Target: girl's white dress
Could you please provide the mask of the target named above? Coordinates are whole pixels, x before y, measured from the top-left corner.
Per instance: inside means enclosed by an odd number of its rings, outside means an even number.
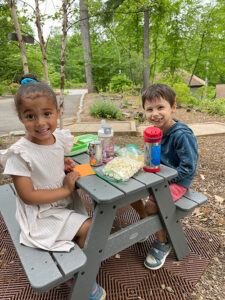
[[[25,245],[32,247],[53,251],[69,251],[74,245],[72,240],[82,224],[88,217],[86,210],[82,203],[78,194],[75,190],[70,196],[50,204],[34,205],[27,205],[20,199],[18,194],[16,199],[17,205],[16,217],[21,227],[20,242]],[[55,143],[47,146],[35,144],[23,137],[10,147],[9,149],[0,151],[1,164],[5,167],[4,174],[31,177],[35,190],[46,189],[54,189],[62,187],[65,175],[64,170],[64,154],[69,153],[72,147],[74,137],[70,134],[69,130],[57,130],[53,133],[55,137]]]

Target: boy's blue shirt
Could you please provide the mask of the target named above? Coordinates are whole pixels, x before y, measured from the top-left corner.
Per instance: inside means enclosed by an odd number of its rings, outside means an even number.
[[[177,170],[178,176],[170,181],[169,183],[176,183],[184,187],[189,188],[192,180],[196,173],[198,157],[198,147],[196,138],[193,133],[193,132],[188,126],[184,124],[179,121],[175,121],[175,123],[168,130],[163,132],[163,135],[161,143],[161,163]]]

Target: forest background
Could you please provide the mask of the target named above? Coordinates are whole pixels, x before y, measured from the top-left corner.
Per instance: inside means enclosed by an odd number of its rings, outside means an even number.
[[[140,0],[136,1],[124,0],[58,0],[52,3],[54,10],[46,10],[48,1],[40,0],[0,0],[0,96],[9,93],[13,94],[17,91],[19,77],[24,73],[35,73],[40,80],[45,81],[54,88],[60,88],[59,106],[61,110],[60,123],[60,128],[63,128],[63,115],[64,89],[72,88],[87,87],[89,93],[98,92],[119,93],[140,96],[142,92],[150,84],[156,82],[156,74],[165,74],[159,80],[169,85],[175,90],[178,97],[178,102],[187,105],[197,105],[203,111],[215,114],[225,115],[225,99],[215,99],[216,91],[216,84],[223,84],[225,80],[225,24],[224,20],[225,10],[225,2],[221,0],[158,0]],[[122,119],[121,113],[115,114],[115,108],[104,103],[92,110],[97,116]],[[190,92],[189,86],[195,74],[205,81],[205,85],[194,94]],[[48,36],[44,29],[44,24],[54,21],[56,25],[51,27]],[[185,79],[179,71],[186,70],[191,76],[188,84]],[[34,31],[33,27],[37,27],[38,37]],[[14,31],[17,40],[11,38]],[[106,116],[101,113],[107,107]],[[45,4],[45,11],[42,9]]]
[[[39,13],[40,28],[48,19],[52,18],[58,22],[58,26],[54,26],[46,40],[35,39],[34,44],[23,43],[30,73],[35,73],[41,80],[45,80],[43,68],[44,62],[43,52],[40,46],[42,41],[46,55],[48,78],[52,87],[60,87],[62,80],[62,62],[64,67],[65,88],[71,88],[79,86],[88,81],[86,67],[91,67],[92,87],[88,87],[91,91],[95,90],[102,91],[110,90],[135,92],[144,88],[147,68],[147,84],[154,82],[155,77],[158,73],[165,72],[166,76],[165,83],[172,85],[176,83],[182,83],[183,79],[177,75],[176,71],[182,69],[205,80],[211,94],[216,84],[225,82],[225,34],[225,24],[224,20],[225,10],[225,2],[221,0],[212,1],[186,0],[148,0],[131,1],[125,0],[114,0],[102,1],[98,0],[80,1],[63,1],[60,6],[55,6],[55,12]],[[17,41],[9,40],[9,34],[15,31],[15,25],[11,13],[10,6],[21,7],[16,12],[20,28],[23,35],[35,36],[32,24],[37,23],[37,6],[45,2],[41,0],[25,1],[0,1],[0,64],[1,92],[13,82],[17,82],[19,77],[24,71],[24,67]],[[82,36],[82,21],[86,22],[88,31],[86,37]],[[63,61],[62,60],[62,44],[66,32],[66,37]],[[84,38],[89,39],[89,49],[85,44]],[[81,18],[84,11],[87,17]]]

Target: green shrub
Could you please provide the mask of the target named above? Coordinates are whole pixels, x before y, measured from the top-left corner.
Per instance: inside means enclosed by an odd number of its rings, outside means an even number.
[[[1,138],[0,139],[0,146],[2,146],[3,142]]]
[[[18,87],[13,87],[9,86],[8,88],[9,92],[13,95],[15,95],[18,89]]]
[[[195,104],[197,103],[197,99],[194,97],[193,97],[189,88],[186,84],[182,83],[177,83],[175,84],[174,84],[172,88],[173,88],[177,96],[177,98],[178,102],[186,105],[191,104]]]
[[[133,95],[137,96],[141,94],[141,88],[138,86],[131,84],[133,85],[128,86],[126,85],[122,86],[122,90],[124,95]]]
[[[218,99],[212,100],[206,99],[199,102],[199,107],[200,107],[202,111],[212,114],[217,114],[221,116],[225,116],[225,99]]]
[[[69,81],[65,81],[64,86],[65,89],[70,89],[71,87],[71,82]]]
[[[119,74],[112,77],[110,81],[109,86],[112,92],[118,92],[123,91],[124,88],[125,90],[132,85],[132,81],[129,79],[123,74]]]
[[[89,109],[90,114],[95,116],[99,118],[103,118],[112,119],[122,120],[123,119],[121,110],[113,103],[108,101],[101,101],[103,102],[97,101],[99,102],[95,102]]]
[[[200,99],[211,99],[215,98],[216,90],[214,86],[203,86],[199,88],[194,94],[194,96]]]
[[[2,96],[5,92],[6,88],[2,86],[0,86],[0,96]]]
[[[74,89],[87,89],[87,83],[78,83],[73,79],[74,80],[70,80],[71,84],[71,88]]]
[[[55,88],[59,88],[60,86],[61,80],[60,73],[56,72],[49,74],[50,82],[51,87]]]
[[[125,98],[123,102],[123,106],[124,104],[127,108],[129,105],[129,103],[127,98]]]

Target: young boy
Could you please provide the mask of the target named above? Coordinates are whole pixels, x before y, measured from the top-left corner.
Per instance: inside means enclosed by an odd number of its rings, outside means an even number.
[[[192,180],[196,173],[198,154],[198,150],[197,141],[191,129],[186,125],[172,119],[172,115],[176,110],[176,96],[174,91],[167,85],[158,83],[148,87],[142,96],[142,105],[145,111],[146,117],[149,122],[163,131],[163,135],[161,145],[161,163],[175,169],[178,173],[178,176],[169,182],[172,198],[175,201],[182,197],[190,186]],[[171,244],[167,241],[166,230],[162,229],[156,233],[157,240],[154,242],[150,250],[144,263],[145,267],[154,270],[161,268],[171,250]],[[144,206],[143,202],[140,200],[132,204],[132,206],[139,214],[142,219],[158,212],[157,206],[152,197],[150,197],[148,203]]]

